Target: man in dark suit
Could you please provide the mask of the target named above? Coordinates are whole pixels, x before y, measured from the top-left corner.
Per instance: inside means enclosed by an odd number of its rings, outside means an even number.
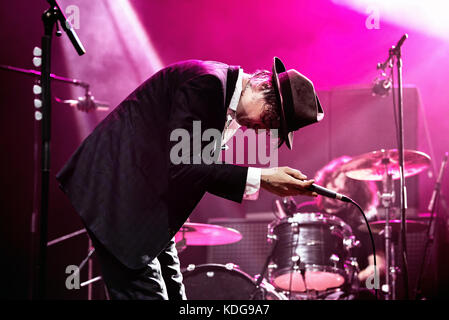
[[[304,194],[315,195],[307,189],[313,182],[299,171],[288,167],[261,169],[221,163],[206,163],[193,159],[206,145],[201,141],[200,150],[194,150],[181,163],[173,160],[171,150],[179,143],[171,138],[174,131],[181,130],[190,134],[189,146],[195,146],[195,121],[201,121],[201,134],[207,130],[222,132],[228,119],[252,129],[275,129],[279,131],[279,144],[285,143],[291,150],[293,131],[320,120],[324,115],[312,83],[295,70],[286,70],[280,59],[274,58],[273,72],[259,72],[251,76],[238,67],[216,62],[191,60],[173,64],[159,71],[143,83],[106,117],[83,142],[57,176],[61,189],[65,192],[84,223],[95,246],[108,292],[113,299],[167,299],[186,298],[173,238],[206,192],[240,203],[244,197],[253,197],[261,187],[280,196]]]

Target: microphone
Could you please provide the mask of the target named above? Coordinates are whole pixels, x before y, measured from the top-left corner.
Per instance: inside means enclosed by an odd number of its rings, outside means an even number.
[[[72,44],[77,52],[80,56],[86,53],[86,51],[76,33],[70,22],[65,16],[63,12],[56,1],[57,0],[47,0],[48,3],[53,7],[57,9],[57,18],[62,28],[67,34]]]
[[[434,211],[435,201],[438,194],[439,193],[442,179],[444,170],[448,160],[448,152],[446,152],[440,168],[440,169],[436,184],[432,194],[432,196],[427,209],[431,213]]]
[[[393,66],[392,61],[392,56],[395,55],[400,54],[400,51],[401,47],[406,39],[408,38],[408,34],[404,34],[401,38],[397,43],[397,44],[392,46],[389,51],[389,56],[387,60],[383,63],[378,63],[377,65],[377,69],[380,69],[384,70],[388,67],[392,67]]]
[[[109,103],[95,100],[93,95],[92,97],[89,91],[84,97],[80,97],[76,100],[72,99],[66,100],[62,100],[58,98],[55,98],[57,102],[68,104],[73,107],[75,107],[79,110],[81,111],[88,112],[92,110],[107,111],[109,108]]]
[[[344,195],[328,189],[318,185],[314,184],[313,184],[307,189],[318,194],[325,197],[341,200],[341,201],[346,202],[353,203],[352,199]]]
[[[403,45],[404,41],[408,38],[408,34],[404,34],[395,46],[395,49],[399,48]]]
[[[372,88],[372,93],[373,95],[384,96],[388,95],[392,85],[391,79],[386,78],[384,79],[380,78],[376,78],[376,79]]]

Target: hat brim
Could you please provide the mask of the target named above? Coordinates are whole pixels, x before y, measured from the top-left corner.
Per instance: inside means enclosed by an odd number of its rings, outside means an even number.
[[[286,69],[283,63],[278,57],[273,57],[272,76],[272,82],[276,97],[278,102],[279,108],[280,121],[279,136],[279,147],[285,142],[287,148],[292,149],[293,141],[293,132],[288,131],[286,118],[283,100],[280,90],[279,73],[286,72]]]

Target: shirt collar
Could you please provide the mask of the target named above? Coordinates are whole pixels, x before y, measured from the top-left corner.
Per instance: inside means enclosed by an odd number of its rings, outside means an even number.
[[[239,72],[237,80],[235,89],[233,94],[229,105],[229,109],[236,111],[241,95],[242,91],[242,85],[243,69],[241,68],[239,68]]]

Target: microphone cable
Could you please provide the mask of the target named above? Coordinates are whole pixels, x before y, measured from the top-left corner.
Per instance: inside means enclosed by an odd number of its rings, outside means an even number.
[[[358,209],[362,215],[366,224],[370,238],[373,253],[374,273],[374,287],[376,299],[378,299],[378,285],[380,285],[380,277],[378,277],[377,272],[377,267],[376,254],[374,238],[370,227],[369,222],[363,210],[360,205],[349,197],[345,197],[350,201],[345,201],[351,203],[358,208]],[[366,279],[365,282],[366,284]]]

